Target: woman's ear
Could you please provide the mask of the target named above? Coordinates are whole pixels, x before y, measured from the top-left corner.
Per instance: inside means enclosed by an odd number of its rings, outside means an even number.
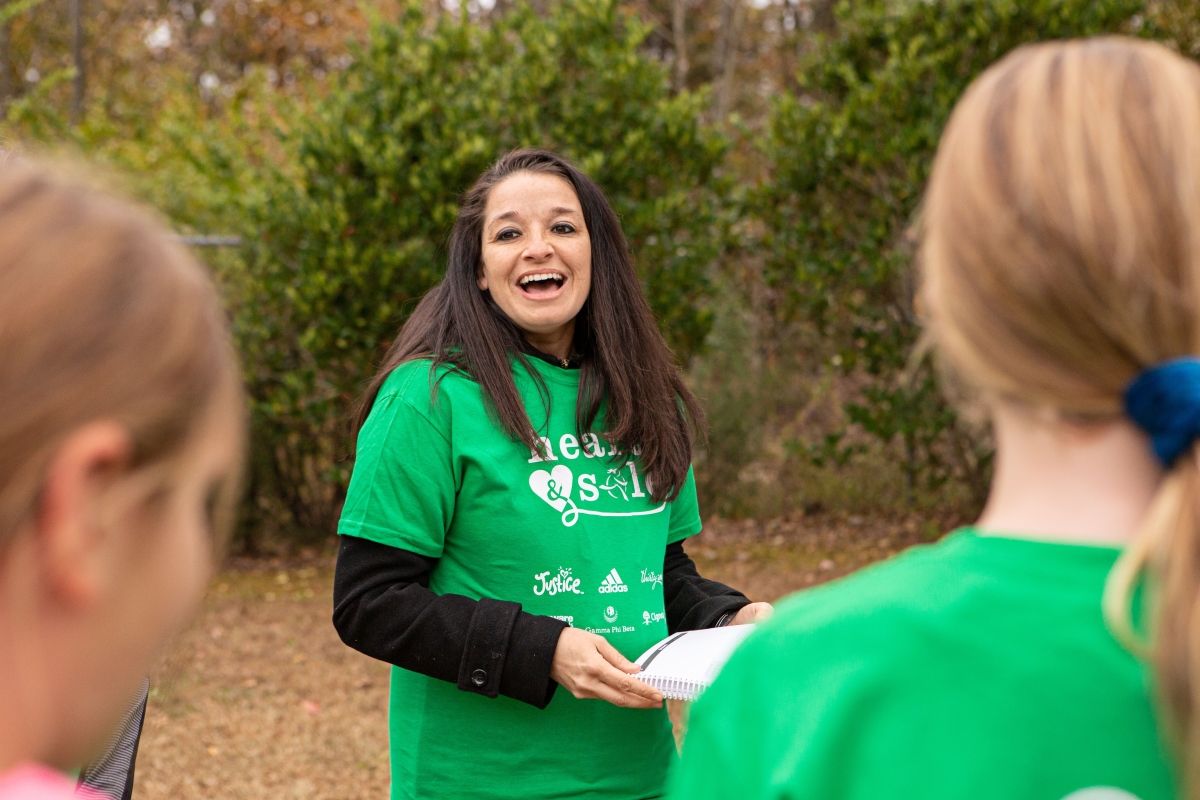
[[[123,550],[121,539],[130,533],[106,518],[106,502],[117,479],[126,472],[131,461],[133,446],[127,430],[115,422],[93,422],[72,432],[57,449],[47,468],[36,512],[36,531],[39,561],[49,588],[61,601],[76,606],[91,605],[120,579]]]
[[[478,288],[482,291],[488,291],[488,284],[486,274],[480,268],[477,278],[477,284]]]

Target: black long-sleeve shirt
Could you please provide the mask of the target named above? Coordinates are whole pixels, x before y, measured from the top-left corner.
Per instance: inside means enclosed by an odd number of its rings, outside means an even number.
[[[566,623],[555,618],[527,613],[516,602],[488,599],[475,600],[456,594],[437,595],[429,589],[429,578],[437,560],[359,537],[342,535],[335,572],[333,624],[344,642],[361,653],[432,677],[456,683],[461,689],[493,697],[502,694],[541,708],[548,705],[558,685],[549,675],[558,639]],[[662,573],[667,626],[671,632],[711,627],[750,602],[741,592],[701,576],[680,542],[666,546]]]

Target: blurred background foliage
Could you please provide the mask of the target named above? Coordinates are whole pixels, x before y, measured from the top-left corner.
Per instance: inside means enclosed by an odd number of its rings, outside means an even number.
[[[600,182],[619,211],[659,322],[710,414],[709,440],[696,460],[702,502],[712,514],[761,517],[797,512],[968,515],[979,506],[989,467],[988,439],[943,400],[934,371],[911,356],[918,331],[911,304],[912,231],[936,138],[956,97],[987,64],[1024,42],[1110,32],[1157,38],[1193,57],[1200,57],[1200,4],[1188,0],[545,0],[10,0],[0,3],[0,146],[82,153],[165,214],[182,235],[221,234],[225,247],[197,247],[223,284],[253,400],[253,463],[241,544],[247,550],[329,535],[333,529],[354,447],[347,420],[354,399],[415,300],[440,277],[457,196],[503,150],[524,144],[560,149]]]

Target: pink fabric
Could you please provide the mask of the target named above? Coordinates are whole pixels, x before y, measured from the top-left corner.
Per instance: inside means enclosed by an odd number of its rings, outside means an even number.
[[[90,792],[75,794],[75,781],[69,779],[60,773],[43,766],[34,764],[25,764],[0,775],[0,800],[80,800],[80,798],[93,798],[97,796]]]

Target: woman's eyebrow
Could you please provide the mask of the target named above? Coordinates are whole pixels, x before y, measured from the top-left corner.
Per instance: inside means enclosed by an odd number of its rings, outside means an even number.
[[[521,216],[515,209],[497,214],[487,221],[487,226],[489,227],[501,221],[517,219]],[[549,209],[550,216],[569,215],[578,215],[581,213],[578,208],[562,206],[556,206]]]
[[[488,220],[488,225],[492,225],[500,221],[515,219],[520,216],[518,212],[514,210],[510,210],[496,215]]]

